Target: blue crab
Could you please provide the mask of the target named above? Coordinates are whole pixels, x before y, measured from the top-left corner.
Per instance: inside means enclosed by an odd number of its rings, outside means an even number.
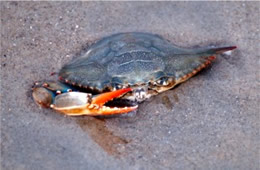
[[[116,34],[103,38],[92,45],[84,54],[62,67],[59,73],[60,82],[50,82],[37,83],[33,88],[33,97],[36,103],[44,107],[49,107],[54,109],[67,115],[75,116],[80,115],[89,115],[93,116],[126,113],[137,109],[137,104],[157,94],[173,88],[175,86],[187,80],[209,65],[215,59],[217,54],[232,50],[236,48],[235,46],[219,47],[210,47],[194,49],[187,49],[178,47],[172,44],[158,35],[147,33],[131,32],[129,33],[122,33]],[[133,101],[136,105],[121,107],[115,107],[106,104],[115,98],[124,100]],[[92,92],[94,95],[88,92]]]

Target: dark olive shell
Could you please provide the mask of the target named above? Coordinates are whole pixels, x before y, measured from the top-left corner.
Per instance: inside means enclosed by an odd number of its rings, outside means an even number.
[[[128,85],[147,84],[152,81],[155,81],[163,77],[170,77],[174,80],[177,80],[193,71],[206,61],[206,57],[216,52],[208,48],[192,50],[180,48],[174,45],[160,36],[155,34],[134,32],[132,33],[121,33],[109,36],[102,39],[93,44],[82,56],[76,58],[62,68],[59,74],[62,79],[67,80],[67,82],[81,86],[94,88],[102,91],[106,87],[110,88],[119,85]]]

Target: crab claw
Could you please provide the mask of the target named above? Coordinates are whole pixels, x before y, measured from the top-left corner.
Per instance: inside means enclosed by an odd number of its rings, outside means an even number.
[[[131,88],[125,88],[127,89],[122,89],[111,92],[104,93],[93,97],[92,96],[91,94],[79,92],[75,92],[63,93],[55,97],[54,102],[50,107],[58,111],[70,116],[77,116],[88,115],[92,116],[105,115],[109,115],[125,113],[135,110],[138,106],[134,106],[121,108],[113,107],[108,107],[104,105],[107,102],[128,92],[132,90]]]

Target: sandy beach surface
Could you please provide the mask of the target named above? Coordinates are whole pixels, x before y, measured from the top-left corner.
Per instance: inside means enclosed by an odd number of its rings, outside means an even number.
[[[260,2],[255,2],[0,2],[1,10],[1,121],[1,170],[31,170],[60,169],[64,170],[107,169],[130,169],[136,170],[157,169],[233,169],[240,170],[249,169],[254,170],[259,169],[259,152],[260,148],[259,123],[260,100],[259,63],[259,26]],[[183,47],[198,47],[213,45],[222,46],[235,44],[238,48],[229,55],[220,55],[211,67],[177,87],[159,95],[141,104],[137,112],[106,119],[99,119],[91,117],[67,117],[50,109],[41,109],[33,101],[31,94],[31,87],[35,81],[58,79],[52,72],[58,72],[61,67],[98,39],[114,33],[134,31],[149,32],[161,35],[173,43]]]

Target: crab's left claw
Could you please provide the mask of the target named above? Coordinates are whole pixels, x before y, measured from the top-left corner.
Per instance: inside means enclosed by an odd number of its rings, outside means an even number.
[[[122,89],[110,92],[105,93],[92,97],[92,95],[87,93],[75,92],[63,93],[59,95],[56,96],[53,103],[50,107],[54,109],[67,115],[74,116],[91,115],[89,116],[109,115],[125,113],[135,110],[138,106],[125,107],[121,108],[114,107],[110,107],[103,105],[107,102],[128,92],[132,90],[131,88],[125,88],[127,89]]]

